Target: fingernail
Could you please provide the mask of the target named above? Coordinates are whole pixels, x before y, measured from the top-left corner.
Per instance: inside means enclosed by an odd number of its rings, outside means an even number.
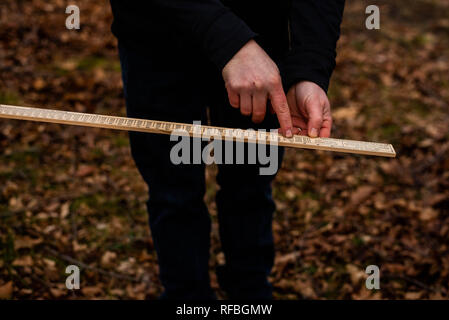
[[[293,136],[292,133],[291,129],[288,129],[286,132],[286,137],[291,138]]]
[[[310,137],[317,137],[317,130],[316,128],[312,128],[310,131]]]

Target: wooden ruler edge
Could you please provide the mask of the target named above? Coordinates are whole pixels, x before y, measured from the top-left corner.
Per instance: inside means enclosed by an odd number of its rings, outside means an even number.
[[[0,104],[0,118],[20,120],[37,121],[42,122],[71,125],[102,128],[129,131],[143,132],[165,134],[170,134],[177,129],[159,129],[147,124],[155,124],[165,128],[169,127],[173,128],[177,126],[187,128],[191,128],[195,125],[190,124],[135,118],[85,113],[61,110],[18,106]],[[385,147],[388,151],[375,151],[352,148],[353,149],[326,146],[326,145],[309,144],[302,142],[295,141],[294,138],[286,138],[277,134],[277,142],[280,146],[318,150],[331,151],[356,154],[390,157],[396,157],[396,153],[392,144],[379,143],[331,138],[311,138],[302,136],[296,136],[296,141],[301,137],[301,140],[309,141],[313,142],[315,139],[319,139],[324,142],[349,142],[362,145],[367,145],[374,144]],[[124,124],[118,125],[114,124],[90,122],[86,120],[84,121],[75,121],[41,116],[17,115],[2,112],[6,108],[7,110],[16,109],[31,113],[35,112],[52,113],[60,115],[70,115],[82,117],[94,117],[106,119],[111,119],[125,122],[136,122],[145,123],[146,127],[140,127]],[[239,131],[243,133],[243,138],[233,137],[238,141],[252,142],[254,140],[247,138],[251,135],[249,130],[201,125],[201,128],[205,130],[216,130],[221,133],[227,130],[234,131]],[[227,140],[226,135],[221,134],[221,140]],[[268,142],[270,134],[267,131],[266,136]],[[192,130],[191,136],[195,136]]]

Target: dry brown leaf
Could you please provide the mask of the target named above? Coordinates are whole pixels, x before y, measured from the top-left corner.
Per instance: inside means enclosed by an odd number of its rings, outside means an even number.
[[[83,251],[87,249],[87,244],[79,244],[78,241],[73,241],[72,243],[73,249],[76,253],[77,252]]]
[[[100,287],[94,286],[89,286],[87,287],[83,287],[81,288],[81,292],[85,295],[91,297],[99,295],[103,293],[103,291]]]
[[[96,167],[87,165],[80,165],[80,166],[77,171],[76,174],[77,177],[85,177],[91,175],[94,171],[95,173]]]
[[[407,292],[404,296],[405,299],[410,300],[416,300],[420,299],[423,294],[423,292]]]
[[[67,290],[63,290],[58,288],[52,288],[51,287],[50,292],[54,298],[59,298],[66,295],[67,294]]]
[[[45,207],[45,211],[49,213],[55,212],[59,208],[60,204],[59,202],[53,202],[49,204],[49,205]]]
[[[117,255],[115,252],[107,251],[106,251],[103,255],[101,259],[101,265],[105,267],[107,267],[111,266],[112,262],[116,259]]]
[[[33,83],[33,87],[37,90],[41,90],[42,89],[46,86],[46,82],[41,78],[37,78]]]
[[[60,214],[60,218],[63,219],[64,219],[69,215],[70,211],[70,204],[71,203],[68,202],[64,203],[61,207]]]
[[[438,217],[439,213],[435,209],[428,207],[422,210],[419,215],[420,220],[425,221],[429,221],[434,219]]]
[[[44,258],[43,261],[47,267],[47,268],[51,269],[55,269],[56,265],[56,262],[55,261],[50,259]]]
[[[350,201],[351,205],[355,206],[360,204],[366,200],[371,194],[374,190],[375,189],[371,186],[365,185],[359,187],[352,193]]]
[[[0,299],[9,299],[12,297],[13,289],[13,283],[14,282],[10,281],[5,284],[1,286],[0,287]]]
[[[332,113],[332,117],[336,120],[352,120],[356,117],[359,112],[359,106],[353,105],[351,106],[345,107],[337,109]]]
[[[360,269],[356,266],[352,264],[349,264],[345,266],[348,273],[350,276],[351,281],[354,285],[358,283],[363,279],[367,277],[367,275],[364,271]]]
[[[23,256],[18,258],[13,261],[12,265],[14,266],[23,267],[32,266],[34,262],[31,256],[27,255],[28,256]]]
[[[292,252],[285,255],[279,256],[276,257],[275,264],[283,264],[293,262],[295,262],[300,255],[300,253],[298,252]]]
[[[120,263],[118,267],[117,268],[118,271],[130,274],[134,273],[133,266],[135,265],[135,261],[136,261],[134,257],[130,257],[128,260],[122,261]]]
[[[41,243],[42,243],[43,240],[39,238],[40,239],[34,239],[28,236],[24,236],[26,237],[16,238],[14,242],[14,246],[15,250],[18,250],[24,248],[31,248]]]
[[[317,296],[310,282],[306,282],[299,280],[297,281],[296,281],[294,285],[295,291],[299,292],[304,298],[309,299],[315,299],[318,297]]]

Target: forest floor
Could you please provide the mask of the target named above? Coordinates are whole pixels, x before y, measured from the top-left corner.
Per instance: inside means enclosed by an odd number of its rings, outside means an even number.
[[[333,137],[393,143],[399,156],[393,159],[289,149],[274,186],[277,209],[273,226],[277,253],[271,278],[277,299],[448,299],[449,293],[449,0],[419,0],[376,1],[381,8],[381,30],[365,29],[365,1],[348,1],[338,51],[338,59],[329,94],[335,123]],[[0,120],[0,298],[31,299],[72,299],[85,298],[132,299],[157,298],[162,290],[158,277],[157,259],[150,234],[146,209],[147,190],[130,156],[127,133],[39,123]],[[110,32],[111,14],[108,1],[76,0],[81,10],[81,31],[65,30],[65,1],[28,1],[4,0],[0,6],[0,103],[49,107],[95,113],[121,115],[125,113],[116,41]],[[220,248],[214,199],[216,167],[207,168],[207,202],[213,222],[210,268],[213,288],[219,289],[213,269],[225,259]],[[80,290],[68,291],[65,286],[65,267],[71,263],[82,267]],[[380,266],[380,290],[367,290],[365,268],[369,265]]]

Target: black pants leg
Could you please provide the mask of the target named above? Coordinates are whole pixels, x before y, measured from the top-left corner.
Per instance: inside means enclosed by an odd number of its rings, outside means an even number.
[[[160,266],[160,278],[165,290],[162,298],[177,299],[214,299],[209,280],[210,218],[203,200],[205,189],[205,168],[203,164],[191,165],[174,165],[170,160],[170,151],[175,142],[171,142],[169,136],[129,132],[132,155],[139,170],[149,189],[149,200],[147,204],[152,235]],[[163,56],[152,56],[152,53],[142,52],[120,45],[120,55],[128,117],[133,117],[191,123],[195,120],[206,121],[205,101],[202,95],[196,94],[197,85],[201,87],[199,73],[188,70],[185,65],[179,66],[173,61],[165,61]]]
[[[131,151],[136,164],[149,189],[148,209],[152,234],[159,261],[161,281],[165,289],[164,297],[172,299],[213,299],[214,295],[209,284],[208,266],[210,243],[210,220],[203,198],[205,192],[204,165],[174,165],[170,160],[170,150],[176,142],[171,142],[168,136],[130,132]],[[244,128],[256,128],[249,119],[240,115],[238,111],[229,106],[220,74],[206,63],[194,58],[167,59],[163,53],[145,52],[120,45],[120,55],[128,117],[191,123],[196,119],[206,123],[206,105],[210,106],[211,119],[214,125]],[[231,165],[219,165],[217,204],[220,227],[220,235],[227,262],[225,267],[218,270],[219,282],[228,293],[230,298],[271,298],[271,287],[267,281],[273,262],[274,251],[271,224],[274,205],[271,195],[271,182],[275,176],[259,176],[259,164],[249,165]],[[273,128],[277,127],[271,116],[258,128]],[[282,149],[279,148],[279,167],[282,159]]]
[[[272,196],[271,184],[277,172],[269,175],[261,175],[259,169],[263,166],[257,158],[256,164],[248,164],[248,150],[245,144],[245,165],[220,164],[217,179],[220,188],[216,196],[220,236],[222,247],[225,254],[226,264],[218,268],[217,274],[220,285],[232,299],[272,299],[272,288],[267,278],[271,271],[274,260],[274,247],[272,231],[272,222],[275,206]],[[211,115],[213,125],[228,127],[263,129],[267,130],[280,127],[274,115],[268,114],[263,123],[257,125],[253,123],[249,117],[242,116],[239,111],[231,107],[222,84],[214,87]],[[257,148],[264,148],[266,154],[270,154],[271,161],[277,161],[277,168],[281,167],[284,151],[282,147],[277,148],[277,153],[271,154],[265,145],[257,145]]]

